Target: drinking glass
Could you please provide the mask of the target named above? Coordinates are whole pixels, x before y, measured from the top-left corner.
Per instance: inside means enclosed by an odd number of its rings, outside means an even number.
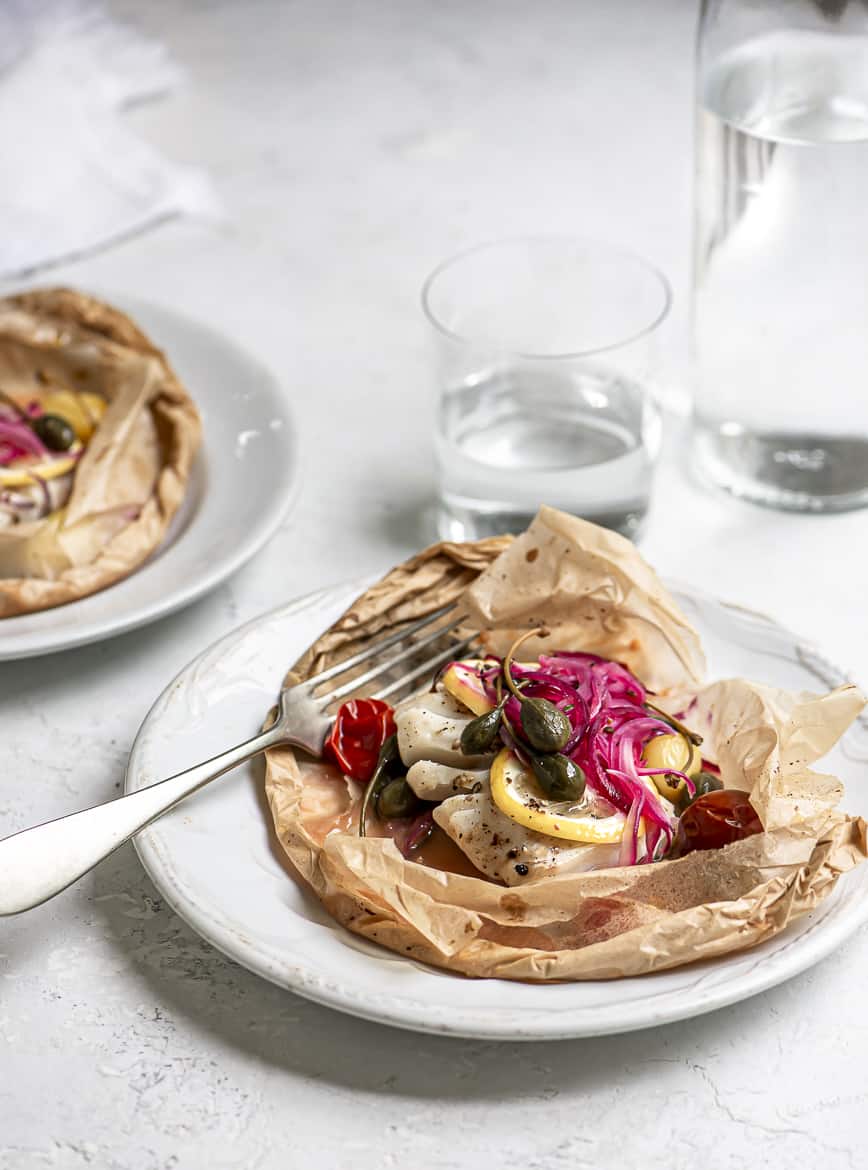
[[[829,511],[868,505],[868,0],[704,0],[699,33],[692,344],[695,397],[695,450],[701,471],[724,488],[762,503],[792,510]]]
[[[438,525],[442,539],[463,540],[522,530],[544,502],[635,537],[647,510],[653,471],[660,441],[660,416],[649,385],[657,364],[655,341],[672,299],[667,281],[652,266],[630,252],[595,241],[541,235],[480,245],[445,262],[426,280],[422,295],[423,307],[433,333],[438,369],[439,408],[436,435],[439,498]]]

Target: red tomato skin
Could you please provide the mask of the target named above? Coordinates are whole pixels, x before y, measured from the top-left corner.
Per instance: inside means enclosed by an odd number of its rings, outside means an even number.
[[[343,704],[339,709],[330,733],[324,744],[323,755],[338,766],[345,775],[362,783],[367,783],[373,774],[382,744],[395,732],[394,711],[388,703],[375,699],[353,699]]]
[[[720,848],[726,845],[763,831],[763,826],[746,793],[735,789],[724,789],[710,792],[698,798],[687,808],[680,818],[676,840],[676,850],[679,855],[694,851]]]

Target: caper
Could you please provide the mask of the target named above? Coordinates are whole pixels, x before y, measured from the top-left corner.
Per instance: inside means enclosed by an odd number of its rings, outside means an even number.
[[[418,799],[413,790],[404,778],[397,778],[389,781],[382,789],[377,797],[377,813],[383,819],[391,819],[409,816],[414,812],[418,804]]]
[[[72,446],[75,440],[75,432],[69,423],[63,417],[53,414],[43,414],[35,419],[32,424],[32,429],[45,446],[54,451],[66,451]]]
[[[460,740],[461,753],[470,756],[486,754],[492,749],[498,737],[504,712],[501,704],[470,721],[463,729]]]
[[[719,776],[706,771],[702,771],[693,779],[696,787],[697,796],[709,794],[709,792],[722,790],[724,786]]]
[[[555,704],[543,699],[526,699],[522,702],[520,716],[522,728],[529,743],[540,752],[557,752],[565,746],[570,737],[572,729],[569,719]]]
[[[538,782],[548,798],[561,801],[579,801],[584,794],[586,783],[585,773],[575,762],[560,754],[538,756],[534,755],[530,756],[531,767]]]
[[[679,793],[679,813],[683,813],[696,799],[713,791],[717,791],[723,789],[723,783],[717,775],[706,771],[701,771],[693,777],[695,792],[693,796],[689,795],[686,784],[683,784]]]

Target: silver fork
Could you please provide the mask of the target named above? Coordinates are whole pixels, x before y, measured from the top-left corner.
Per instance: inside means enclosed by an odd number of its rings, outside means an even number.
[[[42,824],[0,840],[0,915],[12,915],[32,908],[58,894],[136,834],[194,792],[267,749],[279,745],[293,745],[319,758],[331,723],[327,708],[366,686],[452,632],[462,621],[461,615],[425,634],[429,627],[455,609],[454,602],[397,631],[305,681],[281,691],[275,721],[258,735],[204,762],[133,793]],[[438,650],[368,697],[385,698],[396,695],[469,648],[478,635],[471,635]],[[367,662],[373,663],[367,670],[325,693],[316,693],[322,685]],[[425,633],[384,659],[379,656],[401,642]]]

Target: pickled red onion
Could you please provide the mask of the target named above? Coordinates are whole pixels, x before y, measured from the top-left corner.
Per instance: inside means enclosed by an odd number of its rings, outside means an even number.
[[[24,422],[0,417],[0,441],[3,445],[4,451],[4,463],[26,454],[41,455],[48,455],[48,450],[31,428]]]

